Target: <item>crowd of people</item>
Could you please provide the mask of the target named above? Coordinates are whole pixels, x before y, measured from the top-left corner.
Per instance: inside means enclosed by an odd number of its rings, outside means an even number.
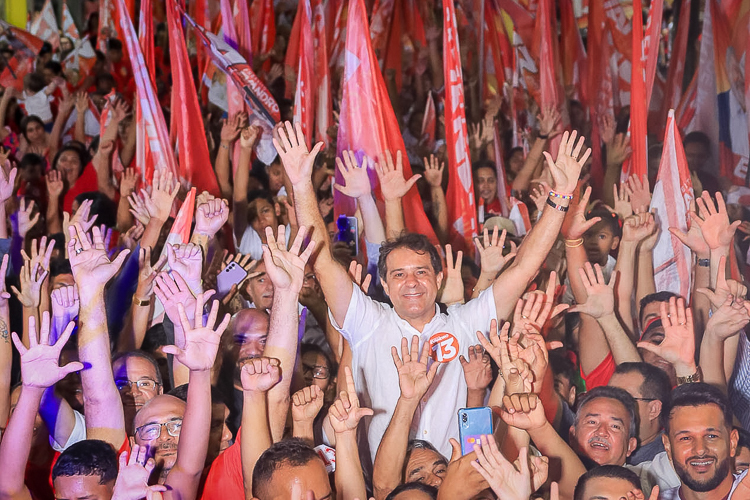
[[[616,119],[600,122],[601,144],[591,141],[591,120],[577,101],[566,101],[565,110],[538,106],[530,97],[518,112],[530,123],[527,147],[511,147],[514,118],[502,96],[484,103],[476,91],[476,66],[465,63],[466,107],[478,225],[473,248],[459,247],[448,221],[445,126],[439,118],[434,142],[424,138],[425,94],[443,88],[439,29],[428,29],[428,43],[414,59],[422,71],[405,71],[400,89],[385,75],[406,148],[365,159],[355,151],[337,152],[335,122],[327,146],[313,142],[291,118],[293,102],[284,96],[283,64],[295,8],[278,5],[276,48],[252,62],[279,104],[283,120],[272,130],[276,159],[264,165],[253,152],[262,132],[244,113],[228,114],[225,81],[215,78],[201,109],[213,165],[194,166],[214,171],[221,196],[198,192],[193,203],[184,180],[159,167],[148,181],[139,171],[132,69],[119,39],[111,37],[88,75],[69,75],[60,64],[73,42],[63,36],[57,50],[46,43],[20,89],[3,88],[0,103],[0,256],[0,500],[281,499],[405,500],[409,499],[750,500],[750,305],[746,283],[750,211],[729,196],[733,188],[715,173],[711,141],[696,131],[682,140],[696,195],[687,232],[650,210],[657,169],[617,182],[630,153],[627,106]],[[689,296],[656,287],[653,252],[660,233],[691,250]],[[156,29],[156,87],[167,117],[170,99],[169,47],[163,24]],[[437,240],[405,230],[414,214],[401,202],[410,191],[418,193]],[[529,229],[503,215],[501,198],[511,195],[528,207]],[[334,191],[356,205],[354,238],[334,202]],[[490,412],[492,426],[469,430],[466,408]],[[591,182],[592,151],[596,149],[605,170],[604,186]],[[103,36],[94,11],[89,18],[89,37]],[[0,41],[3,68],[13,56],[13,47]],[[342,74],[330,82],[338,111]],[[100,126],[90,107],[110,114]]]

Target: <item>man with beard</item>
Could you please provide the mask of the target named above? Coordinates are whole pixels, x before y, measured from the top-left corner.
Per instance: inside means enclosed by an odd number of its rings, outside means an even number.
[[[665,432],[662,438],[668,456],[681,482],[680,486],[662,492],[660,500],[732,500],[734,492],[746,472],[739,476],[732,475],[732,458],[736,455],[739,436],[732,426],[732,413],[727,399],[719,389],[704,383],[682,385],[672,392],[671,410],[664,415]],[[740,500],[738,493],[734,500]]]

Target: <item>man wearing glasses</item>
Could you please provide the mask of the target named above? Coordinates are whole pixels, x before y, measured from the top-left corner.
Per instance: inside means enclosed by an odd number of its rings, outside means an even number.
[[[638,447],[628,458],[627,463],[633,465],[652,460],[659,454],[665,452],[662,440],[663,429],[661,423],[661,413],[667,407],[671,390],[671,385],[667,374],[659,368],[644,362],[629,362],[618,365],[608,384],[610,386],[621,388],[628,392],[636,401],[636,408],[639,414]]]
[[[170,471],[176,464],[179,439],[186,407],[186,403],[176,397],[168,395],[161,395],[149,401],[137,414],[135,420],[135,442],[141,446],[146,446],[153,451],[153,457],[158,467],[160,476],[159,483],[162,484]]]
[[[133,435],[133,423],[136,413],[149,401],[163,392],[163,387],[161,375],[155,360],[147,353],[140,351],[133,351],[116,355],[113,361],[112,366],[115,383],[122,399],[127,436]]]

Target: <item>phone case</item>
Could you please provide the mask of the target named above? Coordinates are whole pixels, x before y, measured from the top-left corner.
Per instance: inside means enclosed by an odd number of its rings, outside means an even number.
[[[233,261],[224,268],[217,276],[217,292],[219,297],[225,296],[230,290],[233,284],[238,284],[243,281],[248,274],[243,267],[236,262]]]
[[[338,229],[339,229],[336,236],[336,241],[346,242],[349,247],[352,256],[357,256],[359,252],[358,243],[358,221],[356,217],[346,217],[342,215],[337,223]],[[342,221],[345,217],[346,222]]]
[[[493,425],[492,410],[488,407],[480,407],[476,408],[465,408],[458,411],[459,434],[461,446],[463,456],[473,451],[473,444],[480,442],[480,435],[489,435],[493,434]]]

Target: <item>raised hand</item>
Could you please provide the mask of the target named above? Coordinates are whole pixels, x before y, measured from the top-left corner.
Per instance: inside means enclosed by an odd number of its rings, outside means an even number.
[[[553,106],[545,106],[541,114],[536,117],[539,123],[539,134],[546,137],[548,139],[556,135],[554,133],[561,118],[559,111]]]
[[[569,210],[564,219],[561,229],[561,233],[566,240],[578,240],[592,227],[602,219],[599,217],[593,217],[587,221],[585,214],[586,208],[588,204],[592,188],[588,186],[578,201],[572,200]]]
[[[492,371],[489,354],[485,352],[480,344],[475,346],[470,346],[468,352],[468,361],[462,354],[459,359],[462,366],[466,383],[469,390],[483,390],[487,388],[492,381]]]
[[[65,211],[63,226],[65,227],[72,226],[79,223],[84,232],[88,232],[94,225],[99,215],[94,215],[90,217],[90,212],[93,201],[91,200],[85,200],[79,207],[75,214],[71,217]]]
[[[663,358],[674,366],[678,376],[689,376],[696,372],[695,361],[695,342],[693,321],[691,308],[685,307],[684,298],[676,299],[672,297],[668,306],[665,302],[660,304],[660,312],[664,333],[664,340],[657,345],[650,342],[642,341],[637,343],[637,347],[647,350]]]
[[[53,239],[48,240],[46,236],[44,236],[39,240],[39,244],[37,247],[37,240],[33,238],[31,245],[31,258],[22,248],[21,253],[24,261],[30,261],[33,269],[37,263],[39,264],[43,270],[49,271],[51,256],[54,250],[55,242]]]
[[[226,314],[220,324],[215,328],[218,312],[219,302],[214,300],[205,326],[203,322],[203,311],[204,301],[213,295],[215,291],[211,290],[197,295],[194,313],[196,327],[192,327],[185,313],[185,306],[181,303],[177,305],[180,318],[180,325],[183,330],[185,338],[184,346],[171,345],[163,347],[163,352],[174,355],[178,361],[192,371],[208,371],[213,367],[222,335],[230,321],[230,315]]]
[[[518,393],[504,396],[503,401],[503,408],[500,414],[501,417],[506,424],[528,431],[543,427],[547,422],[542,404],[537,394],[530,394]]]
[[[732,244],[733,237],[737,228],[742,222],[738,220],[730,224],[726,206],[721,192],[716,192],[716,206],[712,201],[708,192],[704,190],[701,196],[695,200],[700,210],[701,217],[699,217],[692,212],[690,213],[692,221],[699,225],[706,243],[711,250],[727,247]]]
[[[528,456],[528,447],[520,448],[516,467],[507,460],[498,449],[494,436],[490,435],[482,435],[480,439],[481,445],[475,443],[474,448],[478,461],[472,462],[472,466],[479,472],[489,484],[495,494],[503,500],[528,500],[532,492],[532,480]]]
[[[558,193],[565,194],[571,194],[575,189],[582,169],[591,152],[589,147],[581,156],[581,152],[584,146],[584,138],[581,136],[576,144],[577,131],[573,131],[570,135],[566,130],[563,135],[559,148],[556,162],[553,162],[551,155],[545,151],[544,153],[547,163],[555,184],[555,189]]]
[[[203,262],[201,247],[190,243],[182,245],[172,245],[167,243],[167,258],[170,269],[178,273],[184,278],[186,282],[192,285],[200,285]]]
[[[154,459],[149,457],[148,447],[134,444],[130,452],[129,458],[127,451],[122,452],[119,457],[119,466],[118,475],[113,489],[112,500],[140,500],[147,497],[149,491],[154,492],[162,492],[167,491],[167,487],[163,485],[148,486],[149,477],[156,465]]]
[[[375,168],[379,181],[382,195],[386,201],[393,201],[401,199],[411,188],[421,176],[417,174],[412,176],[409,180],[405,180],[403,175],[402,154],[400,150],[397,152],[395,165],[390,151],[386,151],[380,155],[379,162],[375,164]]]
[[[83,91],[75,93],[75,106],[76,110],[79,115],[83,115],[88,109],[89,101],[87,92]]]
[[[129,211],[137,221],[141,223],[144,227],[148,225],[151,216],[147,208],[144,196],[141,194],[133,192],[127,197],[130,207]]]
[[[38,212],[34,213],[35,202],[32,199],[28,205],[25,198],[21,196],[18,214],[18,229],[20,238],[24,238],[28,231],[36,225],[40,218],[40,213]]]
[[[610,314],[613,314],[615,302],[614,297],[614,289],[616,282],[617,271],[613,272],[610,278],[609,283],[605,283],[603,273],[598,263],[593,268],[588,261],[578,271],[587,294],[587,298],[585,303],[576,305],[568,310],[571,312],[578,312],[586,314],[594,318],[598,319]]]
[[[323,146],[322,142],[317,142],[311,151],[308,150],[306,141],[300,124],[298,122],[292,127],[292,123],[287,121],[283,126],[277,128],[278,137],[273,138],[274,145],[282,161],[284,168],[291,183],[296,185],[302,182],[311,182],[311,177],[315,158]]]
[[[511,332],[511,337],[517,335],[527,335],[531,333],[540,333],[544,330],[544,326],[550,318],[558,315],[568,309],[568,304],[559,304],[555,306],[557,282],[557,275],[553,270],[550,274],[545,292],[536,291],[531,293],[526,297],[518,300],[514,311],[513,324],[513,328]]]
[[[100,229],[94,226],[92,230],[92,238],[91,240],[78,222],[68,228],[72,238],[68,244],[68,252],[73,275],[76,282],[86,284],[78,291],[82,298],[86,295],[101,293],[104,287],[119,270],[130,251],[126,249],[121,251],[114,261],[109,260]]]
[[[134,250],[143,235],[145,231],[145,227],[139,222],[136,222],[136,224],[132,226],[124,233],[120,233],[118,239],[118,247],[126,248],[130,250]]]
[[[151,247],[146,247],[139,250],[139,269],[138,284],[135,292],[134,297],[142,301],[148,300],[154,294],[154,282],[158,272],[160,272],[167,260],[166,256],[162,255],[154,266],[151,265]],[[174,319],[177,319],[177,314]],[[175,311],[176,314],[176,306]]]
[[[412,401],[418,401],[426,393],[435,377],[440,363],[435,360],[428,370],[428,364],[430,347],[429,342],[425,342],[420,356],[419,351],[419,336],[413,335],[411,342],[411,349],[409,349],[409,343],[406,337],[401,339],[401,357],[399,357],[397,346],[392,346],[391,351],[393,360],[398,372],[401,398]]]
[[[278,237],[274,237],[272,228],[266,227],[267,245],[263,247],[263,258],[266,268],[266,272],[272,281],[275,291],[288,291],[296,294],[300,291],[304,278],[304,268],[317,243],[311,240],[304,251],[300,252],[307,230],[304,226],[300,228],[289,250],[285,249],[285,227],[281,224],[278,228]]]
[[[425,165],[424,178],[431,187],[442,188],[442,183],[445,164],[444,162],[439,162],[437,157],[433,153],[429,159],[424,158],[424,167]]]
[[[80,303],[76,285],[67,285],[54,289],[51,294],[52,312],[54,318],[61,319],[72,319],[78,316]]]
[[[134,168],[126,168],[123,172],[120,181],[120,196],[126,198],[130,196],[135,191],[138,181],[138,174]]]
[[[713,292],[707,288],[699,288],[695,291],[706,295],[711,303],[712,309],[716,310],[722,306],[729,295],[736,297],[746,297],[747,293],[747,287],[741,283],[734,280],[726,278],[726,256],[721,256],[719,261],[716,288]]]
[[[480,255],[481,271],[487,274],[498,274],[504,267],[516,254],[516,246],[514,242],[510,242],[510,251],[505,255],[503,255],[507,233],[504,229],[498,237],[498,227],[494,226],[491,237],[490,237],[488,229],[484,228],[482,241],[478,236],[474,238],[474,242]]]
[[[489,338],[486,338],[481,332],[477,331],[477,338],[482,346],[499,367],[500,375],[505,383],[505,392],[509,394],[532,391],[532,373],[526,362],[517,356],[511,356],[509,345],[507,340],[510,327],[510,323],[505,321],[498,335],[497,322],[493,319],[490,324]]]
[[[220,137],[223,144],[228,145],[237,140],[242,130],[244,112],[232,114],[229,118],[222,121],[222,125]],[[245,114],[245,121],[247,118]]]
[[[240,147],[246,150],[251,150],[255,145],[257,141],[260,137],[262,132],[261,128],[255,125],[243,128],[240,138]]]
[[[632,174],[627,181],[627,187],[634,213],[647,212],[649,209],[652,195],[650,189],[648,178],[645,174],[642,179]]]
[[[608,165],[620,166],[631,153],[630,139],[625,134],[621,133],[613,136],[611,141],[607,142],[606,161]]]
[[[463,255],[463,251],[458,251],[454,263],[452,248],[449,243],[445,248],[446,259],[445,278],[444,286],[440,296],[440,302],[449,305],[455,303],[463,303],[464,299],[464,286],[461,274],[461,270]]]
[[[244,392],[251,392],[266,393],[281,380],[281,374],[279,360],[274,358],[261,357],[251,359],[247,361],[242,365],[241,372],[241,383]]]
[[[531,189],[530,194],[531,199],[533,200],[539,214],[541,214],[545,208],[546,204],[549,194],[548,194],[551,189],[547,183],[543,181],[539,182]]]
[[[683,232],[679,228],[671,227],[668,228],[669,232],[677,238],[694,253],[700,258],[710,258],[710,249],[703,235],[700,224],[695,222],[695,219],[700,219],[695,212],[695,202],[693,202],[691,208],[690,215],[692,222],[687,232]]]
[[[372,416],[374,413],[372,409],[360,407],[360,403],[357,395],[352,373],[349,366],[345,367],[346,391],[339,392],[339,396],[330,408],[328,417],[331,425],[337,435],[356,432],[357,427],[361,419],[366,416]]]
[[[123,121],[127,116],[130,112],[130,107],[128,103],[123,99],[118,99],[113,103],[112,110],[112,119],[119,123]]]
[[[316,385],[312,385],[295,392],[292,396],[292,418],[295,423],[306,423],[311,424],[322,408],[324,403],[324,396],[321,389]]]
[[[175,271],[170,274],[165,272],[159,272],[154,280],[154,292],[162,304],[169,319],[176,325],[180,325],[179,305],[181,304],[185,306],[186,315],[192,324],[194,319],[193,315],[195,300],[190,288],[184,279],[179,273]],[[181,343],[181,339],[176,339],[176,342]]]
[[[42,268],[41,264],[26,261],[23,266],[19,274],[19,280],[20,290],[14,286],[10,288],[24,307],[29,308],[38,308],[41,300],[41,288],[43,283],[47,276],[48,272]]]
[[[742,332],[744,328],[750,321],[750,302],[743,300],[742,298],[729,295],[722,306],[715,310],[706,324],[705,329],[705,333],[714,335],[719,339],[724,340]]]
[[[371,284],[372,275],[368,273],[364,272],[362,265],[353,260],[350,264],[348,271],[348,273],[353,282],[366,294],[368,293],[370,282]]]
[[[630,199],[629,192],[626,187],[625,183],[621,184],[619,192],[616,184],[613,184],[614,211],[623,221],[632,215],[633,215],[633,208]]]
[[[229,207],[227,201],[223,199],[212,199],[198,205],[195,217],[195,226],[194,233],[202,235],[211,238],[218,232],[227,221],[229,216]]]
[[[370,196],[372,190],[368,174],[368,161],[367,156],[363,158],[361,167],[359,166],[355,155],[353,151],[343,151],[341,157],[335,159],[336,165],[344,180],[346,185],[334,184],[334,189],[351,198],[356,199],[365,196]]]
[[[15,181],[17,173],[17,168],[12,168],[6,176],[5,168],[0,168],[0,203],[3,203],[9,199],[14,193]]]
[[[15,332],[12,333],[12,339],[21,357],[22,386],[31,388],[46,389],[52,386],[70,373],[82,370],[84,365],[79,362],[72,362],[63,366],[59,366],[60,353],[69,339],[75,325],[70,321],[58,339],[54,344],[50,344],[50,320],[49,313],[45,311],[42,315],[41,328],[37,336],[36,318],[33,316],[29,317],[29,349],[25,347]]]
[[[151,217],[163,222],[166,221],[170,214],[174,200],[180,188],[179,182],[174,182],[172,173],[164,168],[155,170],[153,177],[150,196],[143,188],[141,191],[146,209]]]
[[[653,214],[649,212],[643,212],[632,215],[624,220],[623,226],[622,242],[628,241],[637,244],[654,234],[656,230],[656,223]]]

